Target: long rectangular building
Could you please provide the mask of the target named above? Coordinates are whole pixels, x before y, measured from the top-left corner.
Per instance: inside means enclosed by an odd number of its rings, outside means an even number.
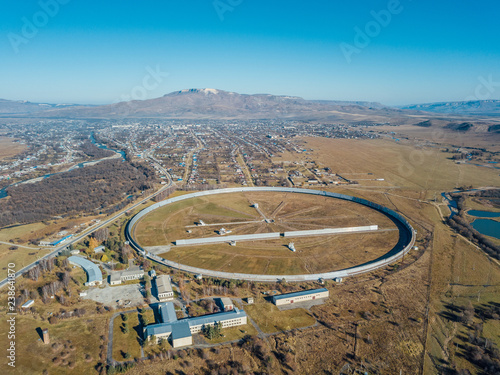
[[[118,285],[125,281],[132,280],[140,279],[144,277],[144,270],[140,269],[134,269],[132,270],[125,270],[120,272],[116,272],[112,273],[109,277],[109,281],[110,285]]]
[[[176,240],[175,243],[177,245],[186,245],[207,244],[228,242],[235,241],[250,241],[266,239],[276,239],[281,237],[281,233],[277,232],[271,233],[261,233],[246,235],[240,235],[224,236],[201,238],[197,238]]]
[[[338,228],[328,228],[315,230],[290,231],[282,233],[278,232],[266,233],[260,233],[245,235],[240,235],[224,236],[201,238],[182,239],[174,241],[176,245],[194,245],[201,244],[224,243],[224,242],[228,243],[242,241],[249,241],[260,240],[277,239],[281,237],[290,237],[313,236],[333,234],[353,233],[378,230],[378,225],[371,225],[369,226],[350,227]]]
[[[355,233],[369,231],[373,231],[378,230],[378,225],[372,225],[368,226],[351,227],[337,228],[329,228],[314,230],[292,231],[282,233],[284,237],[293,237],[310,236],[323,235],[334,234]]]
[[[245,312],[236,308],[231,311],[177,320],[175,313],[173,302],[166,302],[158,304],[159,311],[162,323],[148,325],[144,331],[144,338],[150,340],[153,335],[157,341],[160,339],[170,339],[174,348],[192,344],[192,334],[200,332],[204,326],[213,326],[216,322],[220,322],[223,328],[225,328],[247,324],[247,316]]]
[[[273,303],[277,306],[288,304],[298,303],[318,299],[325,298],[329,298],[329,293],[328,289],[324,288],[317,289],[307,290],[278,295],[273,296]]]

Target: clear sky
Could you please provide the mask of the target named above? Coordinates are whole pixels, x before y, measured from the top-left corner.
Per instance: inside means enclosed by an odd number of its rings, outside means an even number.
[[[265,93],[300,96],[309,99],[358,100],[378,101],[390,105],[469,99],[474,96],[480,99],[500,99],[500,1],[417,0],[364,1],[224,0],[164,0],[160,1],[104,0],[55,0],[27,1],[3,0],[0,7],[0,98],[44,102],[104,104],[120,101],[125,97],[152,98],[186,88],[215,88],[242,93]],[[160,70],[155,79],[150,70]]]

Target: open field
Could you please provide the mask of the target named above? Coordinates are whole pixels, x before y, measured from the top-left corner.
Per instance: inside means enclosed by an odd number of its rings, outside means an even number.
[[[388,132],[396,132],[407,137],[414,143],[423,140],[439,143],[445,145],[461,147],[463,146],[472,147],[486,148],[492,151],[500,151],[500,135],[496,133],[485,134],[480,132],[459,132],[446,129],[442,127],[432,127],[428,128],[412,125],[403,125],[396,128],[392,126],[381,126],[377,129],[384,130]],[[484,121],[488,122],[492,121],[498,123],[498,119],[490,118]],[[427,120],[426,116],[417,116],[415,118],[420,117],[422,121]]]
[[[296,252],[292,252],[285,246],[289,243],[286,239],[249,242],[240,242],[235,247],[228,244],[174,247],[169,252],[159,255],[167,259],[197,267],[229,272],[243,272],[257,274],[293,274],[316,273],[336,270],[356,265],[376,258],[386,253],[397,242],[398,232],[394,231],[363,234],[343,234],[335,236],[321,236],[310,238],[294,238]]]
[[[2,279],[7,276],[7,265],[14,262],[16,271],[20,269],[41,257],[51,251],[50,249],[46,250],[47,249],[41,250],[37,248],[30,249],[21,247],[18,247],[17,250],[8,250],[15,245],[6,245],[0,243],[0,278]]]
[[[116,317],[114,320],[113,329],[113,359],[120,361],[125,361],[124,354],[128,352],[130,356],[129,360],[141,357],[140,344],[140,340],[142,340],[142,327],[139,322],[139,313],[135,310],[134,312],[124,314],[128,317],[127,321],[123,321],[121,315]],[[143,314],[148,320],[150,324],[154,322],[154,314],[152,310],[146,310]],[[126,324],[128,328],[128,333],[124,332],[123,328]]]
[[[21,375],[42,373],[45,368],[52,375],[73,373],[80,374],[91,373],[99,358],[99,346],[105,343],[99,337],[107,334],[106,327],[109,314],[97,316],[66,319],[52,326],[46,321],[35,320],[30,316],[16,316],[16,368],[7,367],[6,358],[0,365],[0,372],[4,374],[17,374]],[[50,344],[45,345],[41,340],[37,328],[49,328]],[[0,335],[7,339],[7,324],[0,324]],[[85,360],[87,354],[91,357],[90,361]]]
[[[257,335],[257,331],[254,326],[250,323],[240,326],[225,328],[221,330],[223,336],[217,338],[209,339],[205,337],[200,335],[207,343],[212,344],[222,343],[230,341],[237,340],[241,339],[247,335],[255,336]]]
[[[313,148],[316,161],[322,166],[328,166],[340,174],[347,173],[374,173],[374,178],[383,178],[393,186],[426,192],[431,191],[449,191],[463,185],[484,186],[498,186],[498,169],[479,167],[468,164],[457,164],[453,161],[448,159],[449,155],[436,147],[421,146],[417,147],[413,144],[405,144],[383,139],[369,140],[355,140],[312,138],[304,138],[307,146]],[[426,196],[427,199],[433,196]]]
[[[370,233],[328,235],[259,241],[239,242],[234,247],[226,243],[222,244],[188,246],[173,246],[168,252],[161,254],[164,258],[192,266],[230,272],[241,272],[259,274],[299,274],[324,272],[349,267],[375,259],[386,253],[397,243],[399,236],[396,226],[387,216],[362,205],[337,199],[286,193],[270,192],[246,192],[202,197],[179,202],[158,209],[149,214],[135,226],[136,239],[144,246],[158,246],[165,245],[178,239],[213,237],[222,226],[236,235],[372,225],[376,223],[381,231]],[[291,240],[295,243],[296,252],[290,251],[287,246]],[[195,225],[200,219],[204,222],[204,226]],[[270,219],[274,222],[266,223],[264,219]],[[256,203],[259,210],[251,206]]]
[[[16,155],[27,149],[26,145],[15,142],[14,143],[15,139],[7,137],[4,137],[0,136],[0,160],[2,159],[11,157]]]
[[[312,315],[306,310],[299,308],[284,311],[280,311],[272,302],[262,301],[245,307],[246,311],[264,333],[271,333],[314,325],[316,321]]]

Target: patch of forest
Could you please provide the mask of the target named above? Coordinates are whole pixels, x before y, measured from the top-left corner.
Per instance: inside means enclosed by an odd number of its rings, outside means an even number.
[[[10,198],[0,201],[0,227],[16,224],[26,224],[49,219],[55,216],[62,216],[83,213],[89,214],[108,213],[125,206],[127,196],[151,188],[156,179],[154,170],[143,164],[126,162],[121,160],[114,159],[103,161],[94,165],[76,169],[55,175],[36,183],[13,186],[6,189]]]
[[[79,149],[84,153],[90,157],[99,159],[111,156],[115,153],[114,152],[109,150],[100,148],[92,143],[90,140],[86,140],[80,147]]]

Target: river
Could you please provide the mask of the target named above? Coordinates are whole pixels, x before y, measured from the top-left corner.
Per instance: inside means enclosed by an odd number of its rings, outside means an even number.
[[[32,180],[39,179],[44,179],[49,177],[53,175],[69,171],[77,168],[81,168],[88,164],[97,162],[107,158],[95,160],[94,161],[82,162],[75,165],[66,170],[59,172],[51,173],[38,177],[34,179],[30,179],[12,184],[0,189],[0,199],[8,197],[7,190],[8,188],[22,183],[26,183]],[[90,141],[99,148],[109,150],[114,152],[120,154],[123,160],[125,160],[126,156],[125,152],[121,150],[110,149],[106,145],[100,144],[96,141],[94,137],[94,133],[91,133],[90,137]]]

